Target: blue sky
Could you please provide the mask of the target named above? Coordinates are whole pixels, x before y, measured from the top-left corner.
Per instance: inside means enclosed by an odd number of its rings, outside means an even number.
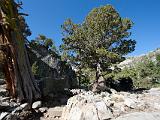
[[[134,25],[132,29],[132,34],[131,38],[136,40],[137,42],[136,49],[133,53],[129,54],[130,56],[143,54],[156,49],[156,48],[160,48],[160,0],[31,0],[22,0],[23,2],[23,12],[28,13],[29,15],[26,19],[29,26],[32,32],[32,36],[28,37],[29,40],[34,39],[39,34],[43,34],[51,38],[55,41],[56,46],[58,46],[62,43],[61,40],[62,37],[61,32],[61,27],[60,27],[67,18],[71,18],[75,23],[81,23],[84,19],[87,14],[95,7],[103,6],[104,5],[109,4],[113,5],[118,12],[119,12],[122,17],[126,18],[126,17],[131,19],[134,23]]]

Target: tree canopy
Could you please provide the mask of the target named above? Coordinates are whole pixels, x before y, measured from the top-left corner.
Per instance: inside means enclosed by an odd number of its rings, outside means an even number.
[[[49,53],[54,56],[57,56],[58,58],[59,54],[58,51],[53,40],[54,39],[49,38],[42,34],[39,34],[38,37],[37,37],[33,40],[31,40],[30,45],[31,47],[36,48],[37,48],[38,51],[39,47],[41,48],[41,47],[45,48],[48,52]]]
[[[84,21],[80,24],[75,24],[71,19],[67,19],[62,26],[63,34],[64,38],[63,39],[63,43],[61,46],[62,52],[63,50],[63,55],[73,64],[83,67],[87,67],[96,69],[99,63],[102,69],[103,70],[107,70],[109,67],[111,65],[121,61],[124,60],[124,56],[133,51],[134,51],[135,47],[136,41],[129,38],[131,34],[130,30],[133,26],[133,22],[129,19],[125,18],[122,18],[118,12],[110,5],[106,5],[98,8],[94,8],[86,17]]]

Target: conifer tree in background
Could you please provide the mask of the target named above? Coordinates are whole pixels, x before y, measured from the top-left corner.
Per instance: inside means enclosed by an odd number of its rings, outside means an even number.
[[[11,96],[20,100],[21,101],[25,101],[31,103],[32,101],[41,97],[39,89],[35,82],[35,80],[33,74],[32,74],[30,65],[25,45],[26,36],[30,33],[24,19],[25,18],[21,16],[22,14],[18,12],[18,8],[20,8],[20,4],[16,4],[14,0],[0,0],[0,48],[1,58],[3,58],[4,59],[0,62],[3,64],[3,70],[5,74],[5,78],[7,85],[7,89],[8,89]]]
[[[101,75],[100,75],[102,71],[107,71],[111,65],[120,62],[124,60],[124,56],[133,51],[134,51],[136,42],[134,41],[136,40],[129,39],[129,38],[131,34],[130,30],[133,24],[131,20],[129,19],[120,17],[119,13],[110,5],[106,5],[98,8],[94,8],[87,16],[83,22],[82,24],[77,24],[73,23],[71,19],[66,20],[62,26],[63,33],[64,37],[63,39],[63,43],[61,46],[61,48],[65,57],[73,64],[82,68],[87,68],[85,67],[91,68],[96,70],[96,81],[97,83]]]

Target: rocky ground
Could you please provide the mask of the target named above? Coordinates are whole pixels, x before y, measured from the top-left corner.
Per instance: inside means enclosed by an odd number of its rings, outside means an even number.
[[[84,91],[83,91],[77,95],[69,99],[67,104],[63,110],[62,119],[63,120],[160,120],[160,88],[152,88],[152,89],[141,92],[135,92],[131,93],[127,92],[116,92],[115,90],[111,90],[112,94],[106,93],[108,92],[103,92],[100,94],[95,94],[89,91],[88,92]]]
[[[3,80],[0,80],[0,120],[160,120],[160,88],[153,88],[149,90],[134,92],[116,92],[115,90],[111,90],[111,94],[107,92],[103,92],[99,94],[96,94],[90,91],[86,91],[78,89],[72,90],[67,93],[58,93],[60,94],[52,93],[48,97],[43,99],[43,101],[37,101],[32,104],[32,109],[28,110],[28,103],[20,104],[14,100],[7,96],[7,92],[5,89],[5,84]],[[74,97],[70,97],[72,92],[73,96]]]
[[[5,88],[6,88],[5,81],[1,79],[0,80],[0,120],[59,120],[62,114],[62,112],[64,105],[66,105],[68,99],[71,93],[69,91],[68,93],[66,92],[64,93],[62,92],[58,94],[57,93],[53,93],[43,99],[43,101],[37,101],[32,104],[32,108],[30,110],[29,105],[28,103],[19,104],[21,103],[16,102],[16,100],[12,99],[8,96],[8,93]]]

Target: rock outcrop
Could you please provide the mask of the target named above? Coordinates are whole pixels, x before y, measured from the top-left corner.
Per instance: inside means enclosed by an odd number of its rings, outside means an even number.
[[[154,62],[156,61],[156,55],[160,55],[160,48],[157,48],[156,50],[148,52],[149,53],[145,54],[133,57],[130,57],[125,60],[118,65],[118,67],[122,69],[126,67],[131,67],[135,65],[140,62],[144,62],[145,58],[147,58]]]
[[[112,118],[113,116],[111,109],[107,105],[102,99],[101,97],[95,96],[94,95],[92,92],[86,92],[88,93],[80,94],[78,95],[73,97],[68,100],[68,104],[66,106],[63,111],[62,120],[103,120]]]
[[[66,88],[73,88],[77,87],[77,84],[76,75],[74,71],[71,66],[66,63],[66,62],[61,60],[58,56],[59,55],[51,55],[47,49],[45,47],[41,46],[37,47],[31,45],[29,46],[28,44],[28,50],[30,58],[31,65],[33,65],[35,62],[38,68],[37,71],[37,75],[35,75],[36,78],[40,88],[43,94],[43,96],[47,96],[50,93],[57,91],[62,91]]]
[[[106,92],[102,92],[101,94],[95,94],[90,91],[83,91],[80,93],[74,96],[69,99],[67,105],[64,107],[62,115],[62,120],[160,120],[160,88],[152,88],[152,89],[144,91],[140,94],[136,93],[121,92],[117,92],[114,90],[110,90],[113,92],[110,94]],[[151,114],[146,114],[149,112]]]

